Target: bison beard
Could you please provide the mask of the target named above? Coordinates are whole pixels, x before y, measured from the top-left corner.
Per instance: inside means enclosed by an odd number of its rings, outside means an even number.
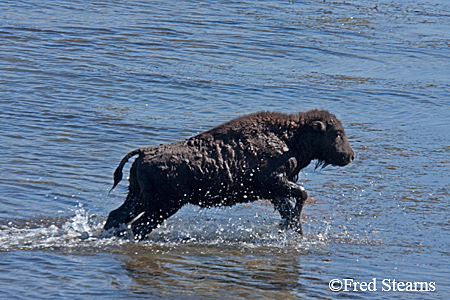
[[[114,188],[122,178],[122,170],[126,162],[133,156],[138,155],[130,168],[129,192],[125,202],[117,209],[111,212],[104,226],[105,230],[114,229],[114,234],[121,235],[125,224],[130,226],[136,239],[144,239],[156,227],[188,203],[203,207],[226,206],[263,199],[269,199],[282,216],[282,228],[292,228],[302,233],[300,218],[302,209],[307,197],[306,190],[295,182],[300,170],[308,165],[314,159],[318,160],[316,167],[324,167],[329,164],[343,166],[354,160],[354,153],[349,144],[343,128],[339,120],[327,111],[312,110],[305,113],[289,114],[270,112],[260,112],[237,118],[184,141],[152,147],[145,147],[132,151],[123,158],[114,174]],[[296,200],[295,205],[291,204],[292,197]]]

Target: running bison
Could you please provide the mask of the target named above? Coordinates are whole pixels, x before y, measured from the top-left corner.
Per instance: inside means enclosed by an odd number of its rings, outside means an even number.
[[[130,169],[129,192],[125,202],[117,209],[111,212],[104,227],[105,230],[113,229],[115,234],[121,234],[126,225],[130,226],[136,239],[144,239],[160,224],[188,203],[203,207],[220,206],[231,206],[238,203],[252,202],[258,199],[269,199],[281,215],[283,228],[293,228],[302,234],[300,215],[307,196],[305,189],[295,182],[299,171],[316,158],[318,166],[334,165],[345,166],[354,160],[354,153],[348,141],[342,125],[334,115],[324,110],[312,110],[305,113],[287,114],[272,112],[259,112],[237,118],[183,141],[151,147],[145,147],[132,151],[123,158],[114,173],[114,188],[122,179],[122,170],[126,162],[133,156],[138,155]],[[296,199],[295,204],[289,199]]]

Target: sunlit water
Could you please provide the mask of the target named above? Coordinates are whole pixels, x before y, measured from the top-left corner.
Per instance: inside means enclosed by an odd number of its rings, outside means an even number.
[[[309,299],[369,299],[446,299],[450,289],[450,213],[450,4],[445,1],[321,1],[100,1],[3,1],[0,16],[0,278],[2,299]],[[328,109],[342,119],[357,159],[345,168],[329,167],[316,172],[311,165],[300,173],[299,180],[311,197],[303,211],[304,236],[278,231],[279,216],[267,200],[228,208],[201,209],[187,205],[155,231],[149,240],[141,242],[113,237],[101,230],[109,212],[123,202],[127,193],[125,180],[111,195],[112,173],[122,157],[135,148],[181,140],[239,115],[260,110],[295,112],[315,108]],[[382,291],[382,279],[406,282],[435,282],[435,292]],[[377,291],[330,291],[329,280],[347,278],[366,283],[376,277]]]

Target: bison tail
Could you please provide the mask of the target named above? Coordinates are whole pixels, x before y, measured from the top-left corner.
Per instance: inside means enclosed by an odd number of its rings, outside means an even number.
[[[122,170],[124,166],[128,161],[131,157],[141,153],[141,149],[137,149],[127,154],[121,161],[119,165],[116,169],[114,173],[114,182],[113,186],[110,191],[110,192],[116,187],[118,183],[122,180],[123,174]]]

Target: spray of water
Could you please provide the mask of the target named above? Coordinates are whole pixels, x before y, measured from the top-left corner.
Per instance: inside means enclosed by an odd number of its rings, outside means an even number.
[[[154,231],[148,241],[136,242],[130,234],[120,238],[114,237],[111,233],[102,231],[104,220],[88,213],[80,204],[74,211],[72,217],[18,221],[11,221],[0,225],[0,251],[10,251],[15,249],[28,250],[43,249],[77,251],[81,249],[88,251],[99,251],[113,247],[138,244],[144,247],[173,247],[185,245],[193,246],[202,245],[233,247],[243,247],[249,249],[268,247],[272,249],[295,249],[303,252],[315,247],[320,247],[331,241],[341,243],[366,243],[361,238],[351,235],[343,230],[331,230],[332,224],[324,222],[307,222],[303,224],[305,233],[303,237],[292,231],[281,232],[278,225],[280,217],[269,214],[259,213],[244,216],[228,211],[222,211],[217,218],[217,212],[204,212],[195,208],[170,219]]]

